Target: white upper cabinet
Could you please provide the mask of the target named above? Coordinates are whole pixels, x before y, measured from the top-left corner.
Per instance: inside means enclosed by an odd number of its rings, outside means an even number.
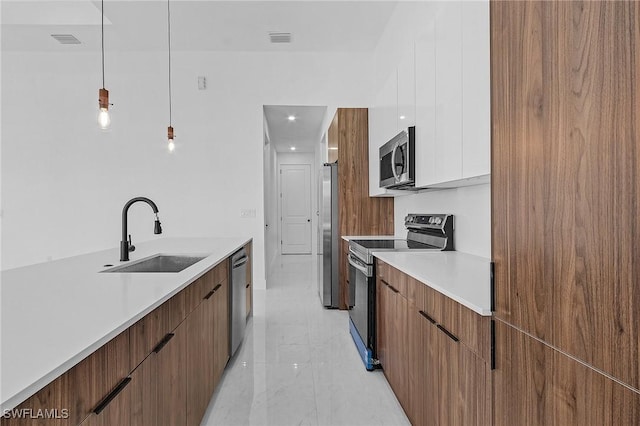
[[[435,88],[435,29],[433,21],[424,27],[424,32],[418,35],[415,44],[415,54],[416,122],[415,136],[416,140],[415,150],[416,158],[416,185],[421,186],[437,181],[436,172],[436,158],[433,154],[435,150],[436,140],[435,128],[436,130],[435,111],[436,107]]]
[[[426,154],[436,156],[435,169],[435,176],[437,181],[444,182],[459,179],[462,174],[462,78],[461,15],[462,4],[458,1],[440,2],[435,21],[435,96],[436,104],[435,115],[436,125],[435,134],[436,142],[434,152]]]
[[[382,196],[389,195],[387,190],[379,187],[379,148],[385,143],[397,134],[398,120],[397,95],[398,91],[397,72],[395,68],[388,76],[383,86],[376,97],[376,103],[373,107],[369,109],[369,196]]]
[[[455,187],[484,182],[473,178],[486,177],[490,172],[490,102],[489,5],[488,1],[449,1],[437,3],[434,20],[426,25],[415,41],[416,93],[416,187]]]
[[[378,57],[388,59],[387,64],[394,68],[378,91],[375,104],[370,111],[370,140],[369,144],[370,176],[370,196],[409,194],[405,191],[388,191],[379,188],[379,147],[398,133],[410,126],[416,125],[415,177],[417,188],[438,187],[455,187],[487,182],[490,172],[490,61],[489,0],[469,1],[449,0],[422,4],[413,8],[406,6],[405,11],[386,32],[389,38],[384,44],[385,49]]]
[[[397,93],[397,104],[398,124],[396,134],[416,124],[416,83],[415,54],[414,45],[412,42],[409,47],[405,52],[398,66],[397,73],[397,80],[398,84]]]
[[[462,131],[463,141],[462,177],[466,178],[489,174],[490,170],[491,109],[490,102],[490,46],[489,5],[488,1],[464,2],[462,10],[462,79],[463,107],[462,111],[463,123]]]

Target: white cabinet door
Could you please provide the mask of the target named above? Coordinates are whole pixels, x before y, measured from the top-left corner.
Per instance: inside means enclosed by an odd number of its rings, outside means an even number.
[[[415,126],[416,122],[415,118],[416,104],[416,93],[415,54],[414,43],[410,43],[409,48],[405,51],[402,59],[398,66],[397,73],[398,89],[397,87],[398,111],[398,123],[397,132],[405,130],[410,126]]]
[[[462,172],[462,48],[461,13],[462,5],[460,1],[440,2],[435,23],[436,47],[435,45],[436,104],[435,117],[436,121],[435,170],[436,179],[441,182],[445,182],[462,178]]]
[[[385,193],[384,189],[379,188],[379,162],[378,145],[383,138],[384,129],[383,128],[383,109],[378,95],[376,101],[376,105],[368,109],[369,143],[368,149],[369,167],[369,196],[379,196]]]
[[[462,12],[462,80],[463,105],[462,114],[463,119],[462,128],[462,178],[474,177],[490,173],[490,141],[491,137],[490,122],[490,53],[489,0],[469,1],[463,3]]]
[[[398,133],[397,114],[397,70],[394,68],[387,78],[377,97],[376,106],[373,110],[373,114],[369,114],[369,129],[374,131],[369,136],[369,196],[381,196],[388,195],[388,191],[379,187],[379,148]],[[375,120],[375,124],[371,123]]]
[[[425,28],[425,32],[418,36],[415,43],[415,54],[416,130],[415,158],[416,170],[416,187],[424,187],[437,181],[435,168],[436,160],[435,152],[436,138],[436,131],[435,112],[436,102],[435,97],[436,93],[435,86],[436,82],[435,73],[435,30],[434,23],[432,20]]]
[[[379,147],[395,136],[398,132],[397,96],[397,91],[398,87],[397,82],[397,69],[394,69],[387,78],[381,92],[381,97],[380,97],[382,109],[382,128],[381,139],[377,143],[377,147]]]

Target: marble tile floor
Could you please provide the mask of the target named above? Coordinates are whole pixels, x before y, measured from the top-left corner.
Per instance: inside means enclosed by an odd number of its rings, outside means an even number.
[[[324,426],[341,425],[410,425],[407,418],[381,371],[367,372],[358,355],[348,329],[348,312],[326,309],[321,306],[317,293],[317,256],[290,255],[279,257],[267,284],[267,290],[256,290],[254,294],[254,314],[248,325],[244,342],[230,361],[203,419],[202,425],[230,426],[235,425],[320,425]]]

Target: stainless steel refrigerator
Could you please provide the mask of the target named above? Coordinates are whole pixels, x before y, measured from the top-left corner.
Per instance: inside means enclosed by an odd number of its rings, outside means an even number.
[[[322,238],[318,283],[318,292],[322,305],[326,307],[334,308],[338,307],[339,284],[338,283],[338,261],[339,257],[338,242],[338,186],[337,163],[326,163],[321,171],[320,178],[320,204],[319,208],[320,216],[319,225]]]

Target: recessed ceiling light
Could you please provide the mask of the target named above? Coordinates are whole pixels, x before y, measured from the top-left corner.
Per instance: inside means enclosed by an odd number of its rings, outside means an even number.
[[[399,120],[404,120],[406,117],[403,115],[402,114],[399,118],[401,119]]]
[[[295,151],[296,149],[295,145],[294,147],[293,145],[290,149],[290,150]]]
[[[338,147],[330,147],[327,149],[332,150],[338,150]]]
[[[296,119],[297,118],[293,115],[289,115],[288,118],[289,121],[295,121]]]

